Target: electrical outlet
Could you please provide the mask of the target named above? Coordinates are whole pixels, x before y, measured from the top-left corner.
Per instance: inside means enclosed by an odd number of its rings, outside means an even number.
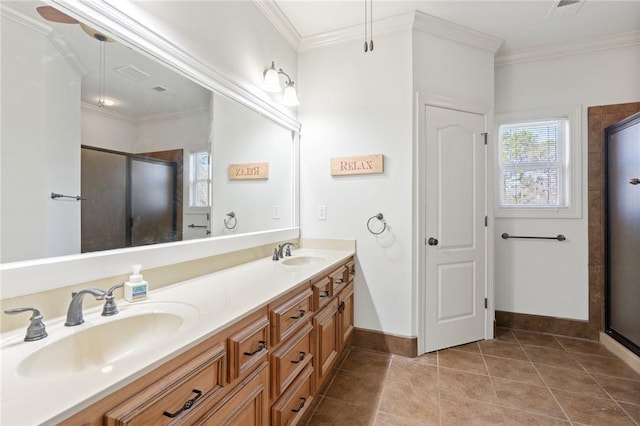
[[[317,219],[320,220],[326,220],[326,205],[318,205],[317,208]]]
[[[273,205],[272,210],[272,219],[280,219],[280,206],[278,205]]]

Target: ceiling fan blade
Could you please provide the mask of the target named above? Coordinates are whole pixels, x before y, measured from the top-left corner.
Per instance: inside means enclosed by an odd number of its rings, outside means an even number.
[[[79,23],[79,21],[64,13],[50,6],[43,6],[35,8],[42,18],[48,21],[59,23],[71,24],[75,24]]]

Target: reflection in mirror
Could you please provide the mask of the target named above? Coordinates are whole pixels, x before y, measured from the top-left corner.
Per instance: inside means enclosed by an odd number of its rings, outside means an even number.
[[[210,91],[122,43],[77,22],[53,9],[38,14],[39,2],[2,1],[1,44],[2,64],[1,189],[1,238],[0,263],[34,259],[107,249],[290,227],[293,223],[292,136],[291,132],[246,107]],[[262,180],[233,180],[228,177],[229,163],[269,163],[270,176]],[[155,225],[158,205],[162,207],[162,228]],[[209,155],[212,138],[216,141],[213,158]],[[52,193],[68,195],[72,198],[51,198]],[[225,222],[233,211],[235,220]],[[99,102],[103,97],[115,103]],[[153,182],[166,182],[155,188]],[[77,202],[75,195],[86,199]],[[149,235],[142,229],[153,229]]]
[[[294,146],[293,133],[283,127],[277,126],[269,119],[222,96],[215,94],[213,104],[213,113],[214,121],[212,143],[213,192],[215,199],[212,211],[211,229],[214,236],[269,230],[292,226],[293,222],[293,186]]]

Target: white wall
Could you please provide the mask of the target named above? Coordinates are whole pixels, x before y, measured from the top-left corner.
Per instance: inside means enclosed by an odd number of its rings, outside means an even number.
[[[540,245],[516,240],[496,239],[496,310],[586,320],[588,316],[588,249],[587,194],[588,127],[586,111],[589,106],[634,102],[640,100],[640,46],[635,45],[582,54],[497,67],[495,80],[496,90],[496,114],[524,111],[579,107],[582,112],[581,144],[582,148],[582,209],[580,219],[523,219],[499,218],[495,220],[496,235],[506,232],[515,235],[556,235],[562,233],[567,237],[567,242]]]
[[[82,111],[81,136],[82,144],[94,147],[125,152],[131,152],[136,143],[137,137],[137,128],[136,124],[133,120],[113,115],[96,110],[92,107],[83,106]]]
[[[80,250],[80,203],[74,200],[51,200],[51,192],[75,196],[80,192],[80,79],[45,34],[2,16],[2,98],[1,161],[2,209],[1,220],[2,248],[0,252],[0,263],[76,253]]]
[[[299,56],[300,97],[299,119],[303,124],[300,151],[301,226],[303,237],[340,238],[356,239],[358,265],[355,287],[355,322],[357,327],[405,336],[415,335],[412,325],[412,210],[412,178],[413,110],[411,29],[376,36],[374,52],[364,54],[361,40],[306,52]],[[372,175],[330,177],[329,158],[384,153],[384,174]],[[390,228],[387,234],[377,237],[367,232],[366,223],[369,218],[382,212]],[[326,220],[318,220],[316,214],[317,205],[326,205]]]

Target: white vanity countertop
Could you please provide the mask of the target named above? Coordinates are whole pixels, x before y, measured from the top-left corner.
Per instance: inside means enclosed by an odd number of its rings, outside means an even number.
[[[45,319],[49,337],[35,342],[23,342],[24,330],[3,334],[0,338],[0,356],[2,376],[2,386],[0,390],[0,424],[9,426],[47,424],[55,424],[61,421],[147,373],[167,361],[219,332],[239,319],[274,300],[284,293],[355,254],[352,250],[303,249],[292,251],[293,257],[312,256],[316,258],[313,263],[294,266],[287,266],[268,258],[251,262],[152,291],[145,301],[128,303],[118,298],[119,315],[111,317],[101,317],[101,307],[85,310],[85,323],[75,327],[64,327],[65,318]],[[79,372],[62,374],[52,365],[51,374],[31,374],[36,377],[25,377],[19,373],[18,364],[31,354],[68,336],[101,324],[121,320],[145,311],[170,311],[174,307],[182,307],[188,318],[177,333],[153,345],[151,350],[142,350],[135,354],[105,364],[88,367]],[[37,365],[39,369],[47,370],[46,366]]]

